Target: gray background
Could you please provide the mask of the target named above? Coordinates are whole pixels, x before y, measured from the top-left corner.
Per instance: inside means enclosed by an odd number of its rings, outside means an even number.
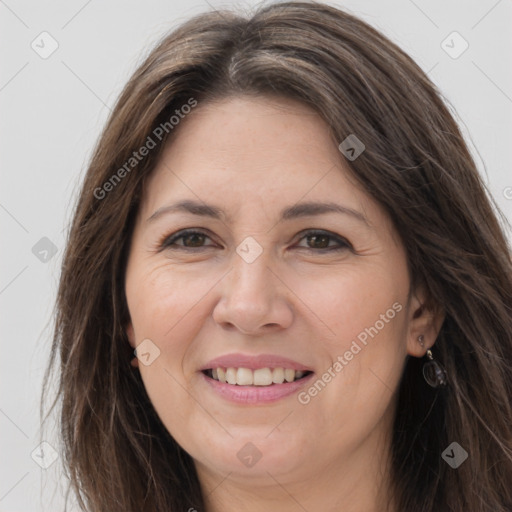
[[[237,6],[246,12],[257,2],[178,1],[64,0],[50,2],[0,0],[1,73],[0,78],[0,141],[1,151],[0,226],[2,238],[0,285],[1,336],[0,387],[0,512],[63,510],[63,481],[54,421],[48,425],[43,439],[51,445],[38,448],[41,435],[38,405],[42,376],[50,349],[50,320],[64,241],[63,233],[70,219],[74,198],[95,142],[117,95],[137,64],[164,33],[192,15],[211,8]],[[435,82],[453,108],[492,195],[508,219],[512,219],[512,182],[510,145],[512,140],[512,75],[511,0],[417,0],[341,1],[331,3],[345,8],[374,25],[408,52]],[[457,31],[470,46],[459,58],[452,58],[441,45],[451,32]],[[462,48],[463,41],[450,37],[444,45],[452,54]],[[40,56],[51,49],[57,43],[58,49],[45,59]],[[45,30],[51,36],[39,36]]]

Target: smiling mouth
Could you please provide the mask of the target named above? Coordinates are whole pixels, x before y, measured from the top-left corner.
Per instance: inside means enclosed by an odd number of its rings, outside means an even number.
[[[273,368],[266,367],[253,370],[246,368],[239,368],[229,367],[227,368],[219,367],[210,369],[203,370],[203,374],[212,379],[220,382],[238,386],[270,386],[289,383],[302,379],[311,374],[312,372],[279,367]]]

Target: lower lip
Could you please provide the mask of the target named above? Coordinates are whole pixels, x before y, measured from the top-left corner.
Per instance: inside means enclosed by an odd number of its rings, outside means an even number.
[[[273,403],[290,395],[295,393],[309,382],[315,374],[313,373],[299,380],[288,383],[278,384],[274,384],[267,386],[242,386],[223,383],[207,376],[201,372],[203,378],[215,393],[230,401],[241,404],[249,404],[253,405]]]

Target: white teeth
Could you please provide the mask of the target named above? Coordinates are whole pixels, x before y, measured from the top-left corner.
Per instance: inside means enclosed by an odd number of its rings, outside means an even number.
[[[254,385],[261,386],[266,386],[272,384],[272,371],[268,368],[260,368],[262,369],[257,369],[253,371],[254,377]]]
[[[237,378],[237,371],[235,368],[229,367],[231,368],[227,368],[226,373],[226,377],[227,383],[232,384],[236,384]]]
[[[295,378],[295,371],[292,369],[285,369],[284,372],[285,380],[288,382],[293,382]]]
[[[272,369],[267,367],[254,370],[242,367],[238,368],[230,367],[226,369],[219,367],[211,370],[211,374],[212,378],[221,382],[233,385],[248,386],[268,386],[274,384],[282,384],[286,382],[292,382],[301,378],[306,374],[306,372],[292,369],[287,369],[280,367]]]
[[[244,368],[238,368],[237,375],[237,382],[235,382],[239,385],[252,385],[253,383],[253,373],[250,369]]]
[[[217,373],[217,377],[220,382],[225,383],[227,382],[225,372],[223,368],[218,368],[216,369]],[[213,376],[213,371],[212,374]],[[214,376],[213,378],[215,378]]]
[[[273,379],[272,377],[273,383],[279,384],[283,384],[285,378],[284,375],[284,369],[282,368],[275,368],[273,371]]]

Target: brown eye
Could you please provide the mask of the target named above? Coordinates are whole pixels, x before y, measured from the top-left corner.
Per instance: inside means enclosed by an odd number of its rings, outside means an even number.
[[[327,235],[308,235],[306,238],[311,248],[319,249],[328,247],[329,245],[330,237]]]
[[[346,240],[339,236],[332,233],[321,231],[309,231],[304,234],[298,245],[298,248],[310,250],[316,252],[325,252],[347,250],[345,249],[353,250],[352,245]],[[306,245],[301,245],[302,241],[306,241]]]
[[[185,235],[180,238],[183,240],[183,245],[187,247],[199,247],[203,245],[206,237],[201,233],[194,233],[186,235]]]
[[[160,245],[161,249],[194,249],[198,248],[201,249],[215,246],[211,243],[207,245],[206,241],[211,239],[207,234],[196,230],[184,230],[165,238]]]

